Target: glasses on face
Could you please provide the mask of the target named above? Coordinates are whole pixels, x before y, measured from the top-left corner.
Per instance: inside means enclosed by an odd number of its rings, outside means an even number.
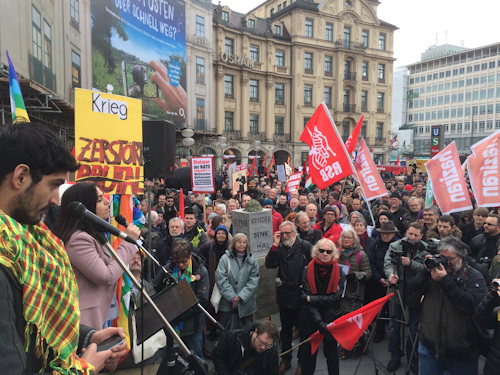
[[[333,250],[322,249],[318,249],[319,253],[323,253],[332,254],[333,252]]]
[[[284,235],[290,235],[294,232],[290,231],[281,231],[281,234]]]
[[[497,226],[497,224],[485,222],[484,225],[491,226]]]
[[[270,344],[267,343],[263,341],[262,340],[259,336],[257,336],[255,337],[257,345],[262,346],[263,346],[267,349],[272,349],[274,347],[274,343]]]

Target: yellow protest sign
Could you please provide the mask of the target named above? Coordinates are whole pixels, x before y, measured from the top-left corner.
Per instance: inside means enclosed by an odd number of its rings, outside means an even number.
[[[76,174],[76,181],[91,181],[96,182],[105,194],[141,194],[143,190],[143,156],[142,133],[142,105],[141,100],[110,94],[76,88],[75,93],[75,157],[80,166]]]

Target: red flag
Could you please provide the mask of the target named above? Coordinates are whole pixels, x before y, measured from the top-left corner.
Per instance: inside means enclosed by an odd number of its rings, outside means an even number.
[[[474,144],[471,148],[472,153],[467,159],[467,167],[472,189],[477,203],[479,207],[495,207],[500,206],[500,174],[499,170],[500,164],[500,130]]]
[[[305,176],[307,176],[307,159],[304,159],[302,169],[302,174]]]
[[[250,168],[248,172],[248,176],[253,176],[255,173],[257,160],[257,156],[254,156],[253,161]]]
[[[180,219],[184,221],[184,213],[185,199],[182,187],[180,190],[179,199],[179,208],[178,215],[180,218]]]
[[[350,154],[355,150],[361,130],[364,118],[364,115],[362,115],[352,133],[346,141],[345,144],[346,149],[348,153],[349,154]]]
[[[400,156],[401,155],[398,155],[395,165],[398,166],[400,166],[401,165]]]
[[[368,201],[387,195],[388,195],[388,192],[372,157],[365,140],[362,137],[358,149],[358,153],[355,160],[354,165],[356,171],[357,179],[361,185],[364,197]]]
[[[318,107],[306,126],[300,138],[300,140],[309,145],[310,149],[308,158],[309,174],[313,182],[318,188],[323,189],[348,176],[353,174],[353,167],[349,156],[338,132],[338,130],[325,104],[321,103]]]
[[[384,297],[378,299],[362,307],[343,316],[328,324],[327,328],[342,347],[348,351],[352,350],[356,343],[370,324],[376,317],[386,302],[393,297],[394,293],[390,293]],[[323,339],[323,335],[318,330],[309,337],[311,348],[311,354],[315,354]]]
[[[457,212],[469,210],[473,208],[465,179],[462,170],[455,142],[452,142],[432,158],[432,159],[425,163],[428,175],[432,183],[434,196],[443,214],[447,214]]]
[[[273,166],[274,166],[275,162],[274,154],[273,152],[271,160],[269,164],[266,169],[266,174],[269,178],[270,171]]]

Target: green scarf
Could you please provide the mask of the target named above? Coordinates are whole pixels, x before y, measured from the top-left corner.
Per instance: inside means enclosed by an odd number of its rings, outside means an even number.
[[[82,359],[77,357],[76,352],[78,345],[80,316],[78,300],[78,288],[68,256],[61,241],[54,236],[42,222],[37,225],[25,225],[21,224],[0,210],[0,264],[9,269],[22,287],[23,315],[26,322],[25,333],[25,350],[28,351],[31,344],[32,333],[36,333],[35,349],[37,358],[41,358],[45,368],[51,351],[54,358],[49,364],[50,368],[54,374],[89,374],[93,367]]]

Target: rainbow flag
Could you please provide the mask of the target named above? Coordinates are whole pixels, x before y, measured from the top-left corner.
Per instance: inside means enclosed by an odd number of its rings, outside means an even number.
[[[6,52],[7,57],[9,65],[9,88],[11,108],[12,120],[15,124],[17,121],[30,122],[28,114],[25,107],[22,93],[14,66],[7,51]]]

